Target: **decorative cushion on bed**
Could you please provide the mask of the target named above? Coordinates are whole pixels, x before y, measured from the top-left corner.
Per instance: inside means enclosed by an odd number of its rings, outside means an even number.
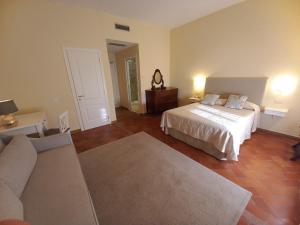
[[[235,109],[243,109],[244,106],[248,98],[248,96],[232,95],[230,95],[225,105],[225,107]]]
[[[23,219],[23,206],[20,200],[19,199],[10,189],[5,183],[0,181],[0,221],[7,219],[13,219],[11,218],[18,219],[24,220]]]
[[[217,105],[224,106],[226,104],[227,100],[228,99],[217,99],[216,103],[214,104]]]
[[[247,101],[246,101],[243,107],[243,109],[251,110],[256,111],[254,110],[261,108],[259,106],[254,103]]]
[[[219,99],[220,95],[214,94],[206,94],[204,98],[201,102],[201,104],[210,105],[215,105],[217,100]]]
[[[37,157],[37,153],[35,149],[28,138],[24,135],[20,135],[14,137],[10,143],[5,147],[0,155],[0,180],[3,180],[14,193],[17,197],[21,197],[21,195],[29,178],[36,163]]]

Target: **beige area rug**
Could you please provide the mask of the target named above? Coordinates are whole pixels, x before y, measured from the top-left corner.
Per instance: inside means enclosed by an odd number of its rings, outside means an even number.
[[[79,157],[86,180],[95,208],[99,221],[101,225],[233,225],[237,223],[251,197],[251,193],[182,154],[144,132],[141,132],[105,145],[100,146],[89,151],[81,153]]]

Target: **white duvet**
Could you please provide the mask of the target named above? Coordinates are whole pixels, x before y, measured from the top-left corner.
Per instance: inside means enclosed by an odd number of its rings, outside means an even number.
[[[255,131],[257,127],[259,119],[260,107],[252,103],[248,104],[248,109],[244,109],[240,110],[227,108],[223,106],[208,106],[197,103],[192,104],[165,111],[162,116],[161,123],[161,127],[166,134],[168,134],[168,128],[172,128],[185,134],[190,136],[212,144],[220,151],[226,154],[226,158],[232,160],[238,160],[240,145],[247,139],[251,138],[251,133]]]

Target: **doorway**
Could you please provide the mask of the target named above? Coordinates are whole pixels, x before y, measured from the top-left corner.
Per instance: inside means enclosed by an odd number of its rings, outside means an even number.
[[[115,104],[116,108],[120,107],[125,108],[132,112],[139,113],[141,112],[141,98],[139,64],[139,51],[138,44],[113,40],[107,40],[107,47],[110,64],[111,72],[112,79],[115,98]]]
[[[128,94],[129,110],[130,110],[134,112],[139,112],[139,97],[138,82],[137,63],[136,64],[137,61],[136,57],[130,57],[125,59],[126,74],[126,78]]]

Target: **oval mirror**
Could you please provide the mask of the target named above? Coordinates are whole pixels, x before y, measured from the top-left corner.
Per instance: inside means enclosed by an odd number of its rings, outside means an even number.
[[[155,71],[155,73],[153,77],[154,78],[154,82],[157,84],[160,84],[162,80],[162,76],[159,70],[157,71]]]
[[[155,84],[160,85],[160,89],[165,89],[164,84],[164,82],[163,77],[159,69],[156,69],[153,75],[151,83],[152,87],[151,89],[154,90],[156,89]]]

